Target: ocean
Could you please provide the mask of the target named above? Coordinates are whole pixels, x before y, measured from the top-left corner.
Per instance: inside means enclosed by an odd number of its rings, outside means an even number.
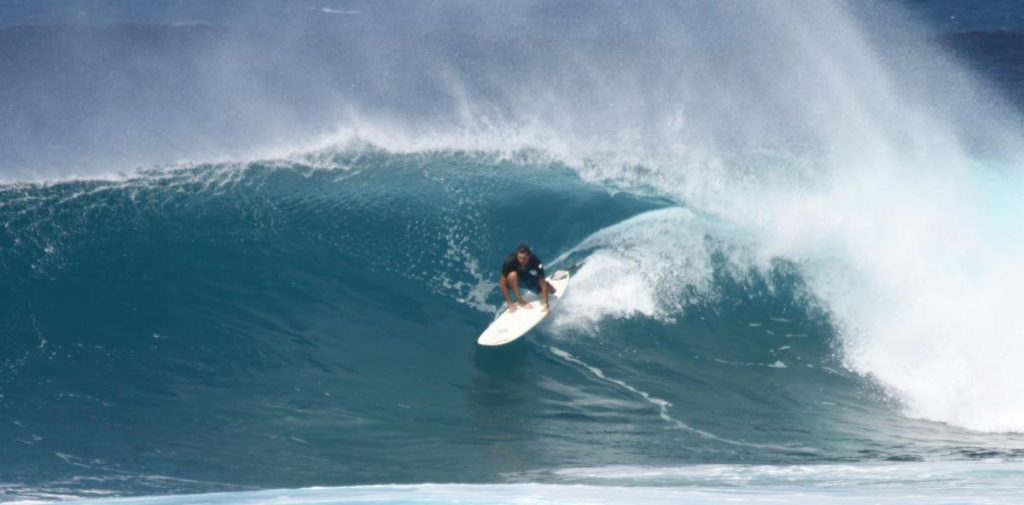
[[[334,1],[186,2],[171,4],[126,1],[1,3],[0,8],[0,404],[0,501],[183,504],[246,503],[837,503],[1019,504],[1024,500],[1024,316],[1015,303],[1024,296],[1024,10],[1014,2],[575,2],[393,3]],[[528,243],[549,269],[574,268],[569,294],[538,329],[506,347],[482,348],[475,340],[503,305],[497,282],[501,263],[519,243]]]

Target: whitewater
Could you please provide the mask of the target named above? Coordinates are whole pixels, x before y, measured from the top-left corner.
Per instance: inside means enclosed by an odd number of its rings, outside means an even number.
[[[1015,304],[1024,294],[1024,182],[1019,80],[1004,47],[1024,46],[1024,12],[999,2],[971,14],[945,4],[820,2],[550,3],[405,5],[301,1],[250,8],[232,1],[210,10],[191,4],[133,9],[112,1],[81,15],[45,5],[15,7],[0,29],[6,110],[0,157],[0,500],[20,502],[169,503],[1019,503],[1024,496],[1024,404],[1021,400],[1024,317]],[[496,281],[501,260],[524,241],[552,268],[576,266],[571,292],[539,330],[509,346],[485,350],[474,341],[502,304]]]

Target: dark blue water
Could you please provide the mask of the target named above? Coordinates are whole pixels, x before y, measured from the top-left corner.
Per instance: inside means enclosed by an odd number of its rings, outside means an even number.
[[[0,132],[0,321],[0,499],[141,495],[396,483],[549,483],[540,500],[557,500],[560,483],[636,485],[642,500],[648,486],[709,486],[714,490],[795,481],[785,492],[849,486],[843,464],[871,475],[861,482],[888,486],[890,468],[912,492],[937,488],[901,469],[925,469],[949,489],[1017,482],[1024,445],[1017,364],[1021,321],[1011,303],[1019,289],[1019,136],[1021,20],[1024,13],[1008,2],[968,9],[955,3],[788,6],[567,4],[400,9],[370,4],[267,4],[257,8],[98,2],[72,13],[64,3],[3,4],[0,103],[9,111]],[[552,268],[575,268],[570,294],[549,320],[523,340],[494,350],[474,344],[503,301],[495,285],[501,260],[524,241]],[[535,488],[479,488],[437,500],[504,500]],[[224,499],[262,501],[265,495],[230,494]],[[971,472],[998,461],[1006,473]],[[552,60],[573,72],[552,73]],[[790,471],[817,469],[794,480]]]

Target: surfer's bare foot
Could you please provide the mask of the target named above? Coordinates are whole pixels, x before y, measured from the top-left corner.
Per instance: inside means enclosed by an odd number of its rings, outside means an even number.
[[[548,313],[550,312],[550,308],[548,305],[544,305],[542,310],[544,313]]]

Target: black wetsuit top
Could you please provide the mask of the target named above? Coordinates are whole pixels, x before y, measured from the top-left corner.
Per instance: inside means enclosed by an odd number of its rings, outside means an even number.
[[[503,264],[501,273],[503,277],[507,277],[510,272],[515,271],[521,280],[538,280],[545,277],[543,265],[537,256],[531,253],[525,265],[521,265],[518,260],[516,253],[511,253]]]

